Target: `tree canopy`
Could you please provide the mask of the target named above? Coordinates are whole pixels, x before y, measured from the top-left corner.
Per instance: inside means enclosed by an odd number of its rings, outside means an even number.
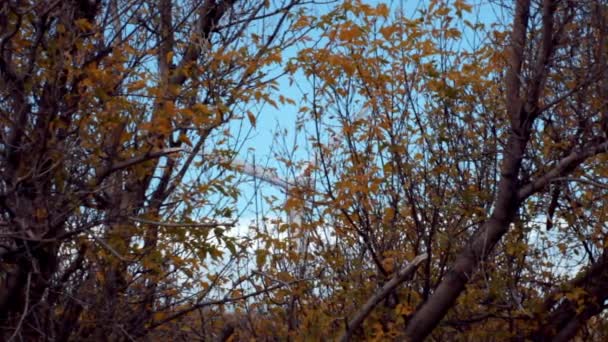
[[[250,1],[228,0],[7,0],[0,5],[0,338],[13,341],[145,340],[476,340],[607,340],[608,321],[604,312],[608,298],[608,4],[602,0],[493,1],[486,5],[460,0],[428,0],[417,3],[297,0]],[[265,116],[266,108],[296,108],[297,113],[286,113],[302,146],[255,152],[271,154],[270,169],[241,162],[241,148]],[[248,195],[242,181],[250,177],[279,187],[286,197],[254,194],[264,206],[245,234],[235,233],[244,223],[238,199]],[[287,84],[303,93],[298,99],[286,91]]]

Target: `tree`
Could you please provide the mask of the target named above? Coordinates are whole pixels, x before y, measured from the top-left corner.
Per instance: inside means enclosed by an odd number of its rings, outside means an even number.
[[[529,1],[516,1],[507,59],[508,64],[505,79],[506,112],[510,131],[503,151],[498,188],[491,215],[484,221],[454,262],[451,270],[439,284],[432,297],[417,310],[408,325],[406,332],[413,340],[420,340],[430,333],[465,288],[466,283],[480,263],[487,260],[494,247],[509,230],[529,198],[546,190],[552,182],[561,182],[562,178],[574,173],[596,178],[598,156],[608,152],[606,126],[605,103],[600,89],[605,82],[606,66],[604,62],[606,7],[595,1],[577,3],[557,1],[544,1],[537,7]],[[552,339],[565,340],[573,337],[581,323],[602,311],[606,293],[593,285],[606,270],[596,274],[599,265],[593,262],[598,252],[603,255],[603,243],[586,250],[592,265],[580,275],[585,281],[574,280],[568,286],[570,291],[583,290],[579,295],[568,296],[556,311],[551,312],[557,303],[553,294],[549,293],[542,312],[539,330],[531,336],[538,340]],[[541,154],[537,146],[549,151]],[[537,24],[533,19],[539,15],[541,19]],[[551,136],[551,129],[561,133]]]
[[[23,340],[236,339],[320,340],[329,338],[382,340],[393,339],[534,340],[607,339],[608,321],[603,313],[608,295],[606,181],[608,175],[607,4],[600,0],[521,0],[473,6],[464,1],[429,0],[414,9],[351,0],[324,7],[313,1],[75,1],[6,1],[0,9],[1,134],[0,165],[0,316],[3,339]],[[259,106],[292,104],[275,81],[286,73],[303,91],[297,128],[311,163],[295,160],[300,154],[285,149],[276,161],[291,177],[270,176],[289,190],[285,203],[270,195],[263,198],[267,209],[249,235],[241,239],[227,233],[234,220],[239,187],[235,175],[238,134],[232,135],[235,122],[256,125]],[[490,8],[505,16],[482,20],[474,13]],[[254,177],[269,178],[263,173],[244,167]],[[302,168],[307,182],[296,180]],[[281,220],[295,212],[298,220]]]
[[[228,303],[257,293],[235,293],[221,272],[214,271],[208,260],[230,250],[236,258],[241,251],[235,240],[224,234],[230,226],[232,199],[238,195],[230,174],[210,161],[233,156],[235,139],[226,128],[230,122],[247,118],[254,126],[257,104],[273,102],[270,96],[278,74],[272,67],[281,61],[281,51],[299,40],[305,29],[298,21],[304,1],[275,1],[172,1],[75,0],[71,1],[5,1],[0,5],[1,143],[0,210],[2,231],[0,251],[0,317],[3,339],[22,340],[127,340],[157,333],[179,318],[189,316],[206,307]],[[215,301],[213,293],[217,291],[226,296]],[[269,290],[260,286],[257,294]]]
[[[344,336],[381,339],[399,337],[419,341],[430,335],[439,340],[452,339],[455,332],[464,338],[565,340],[579,334],[601,339],[606,333],[602,315],[606,295],[605,278],[605,161],[607,149],[605,102],[605,35],[606,5],[600,1],[518,1],[512,6],[500,4],[513,20],[512,25],[490,26],[471,21],[471,7],[464,2],[429,1],[413,19],[390,11],[386,5],[372,6],[356,1],[346,2],[317,22],[323,36],[313,48],[302,50],[298,62],[313,87],[302,111],[314,124],[304,125],[317,152],[315,200],[302,199],[302,206],[314,205],[314,215],[300,227],[316,236],[309,261],[322,276],[308,288],[297,290],[301,310],[297,319],[299,336],[317,336],[315,330],[344,331]],[[416,256],[429,256],[417,269],[416,276],[395,289],[392,284],[400,264],[408,271],[408,262],[421,262]],[[348,326],[361,315],[368,315],[362,326]]]

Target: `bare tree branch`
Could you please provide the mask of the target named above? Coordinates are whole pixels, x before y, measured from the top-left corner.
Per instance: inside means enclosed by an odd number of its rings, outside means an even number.
[[[353,318],[348,322],[345,333],[337,340],[344,342],[350,341],[354,332],[358,329],[365,319],[381,301],[385,298],[397,287],[412,277],[420,264],[429,257],[426,253],[421,255],[417,256],[404,268],[400,270],[380,289],[371,297],[368,300],[355,314]]]

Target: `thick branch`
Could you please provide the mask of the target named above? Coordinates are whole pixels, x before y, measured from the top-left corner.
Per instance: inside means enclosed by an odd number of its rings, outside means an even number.
[[[538,315],[538,319],[541,323],[539,328],[527,337],[534,341],[568,341],[574,338],[579,329],[592,317],[601,313],[604,309],[604,304],[608,298],[608,254],[605,250],[600,259],[582,271],[566,285],[551,293],[547,296]],[[570,297],[566,295],[576,289],[582,289],[579,296]]]
[[[557,179],[568,174],[587,159],[601,153],[608,152],[608,141],[603,141],[605,142],[593,146],[589,146],[581,149],[576,149],[558,163],[554,168],[547,172],[542,176],[520,188],[517,193],[517,197],[521,201],[546,187],[551,182]]]
[[[181,148],[167,148],[156,151],[153,151],[124,161],[115,163],[108,167],[104,169],[98,174],[97,179],[97,184],[100,184],[103,179],[104,179],[112,173],[117,171],[122,170],[137,164],[171,154],[186,151],[185,149]]]
[[[211,33],[217,26],[222,17],[229,11],[237,0],[226,0],[219,3],[214,0],[207,0],[203,6],[199,9],[199,17],[196,26],[196,31],[192,34],[191,43],[187,48],[185,53],[177,69],[178,70],[183,70],[197,60],[202,50],[203,43],[208,42]],[[182,72],[177,72],[169,80],[170,84],[180,85],[184,83],[187,78],[186,73]]]
[[[494,209],[489,219],[485,221],[456,259],[452,267],[443,279],[433,294],[416,312],[408,323],[406,330],[406,334],[411,341],[422,341],[428,336],[455,303],[457,298],[465,289],[466,284],[480,263],[486,259],[496,244],[508,230],[509,226],[515,217],[520,203],[517,192],[519,184],[518,178],[524,153],[530,134],[530,129],[534,118],[523,104],[537,103],[538,99],[522,98],[523,93],[520,78],[524,54],[528,22],[530,11],[530,0],[517,0],[514,22],[509,53],[509,67],[506,78],[507,96],[507,113],[511,122],[511,131],[505,149],[501,169],[501,177],[498,186],[498,192],[494,205]]]
[[[345,342],[350,340],[353,334],[363,322],[365,319],[381,301],[385,298],[398,286],[412,277],[419,265],[421,263],[428,258],[428,254],[423,254],[416,257],[404,268],[396,274],[376,293],[371,297],[368,300],[348,323],[345,333],[339,340]]]

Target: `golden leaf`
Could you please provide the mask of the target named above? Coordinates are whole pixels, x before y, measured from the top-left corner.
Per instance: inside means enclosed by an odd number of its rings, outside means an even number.
[[[253,127],[256,127],[256,116],[250,111],[247,112],[247,116],[249,120],[249,121]]]

